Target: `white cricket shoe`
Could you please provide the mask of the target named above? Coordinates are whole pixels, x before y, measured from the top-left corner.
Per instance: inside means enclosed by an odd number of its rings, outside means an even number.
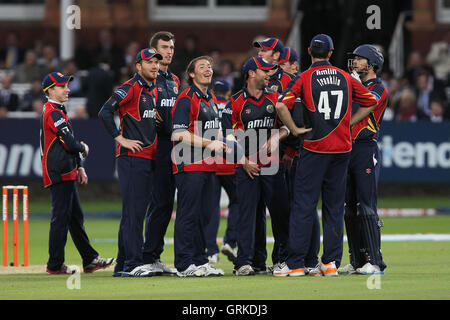
[[[219,259],[219,254],[217,253],[215,254],[211,255],[213,256],[208,256],[208,259],[210,264],[214,264],[218,263]]]
[[[359,268],[356,269],[356,273],[361,274],[384,274],[384,271],[380,271],[380,268],[376,265],[372,265],[372,264],[368,262],[363,267]]]
[[[322,265],[319,263],[314,267],[309,267],[305,268],[305,273],[309,275],[310,276],[323,276],[323,273],[320,267]]]
[[[334,261],[333,261],[326,264],[325,264],[321,262],[320,265],[320,269],[323,275],[326,276],[338,276],[338,271],[337,269]]]
[[[182,277],[201,277],[205,276],[205,272],[203,268],[198,267],[193,264],[191,264],[186,270],[182,271],[181,272],[177,271],[177,276]]]
[[[155,268],[161,269],[162,271],[162,275],[176,275],[177,273],[177,272],[176,268],[172,268],[167,266],[159,259],[152,264],[151,265]]]
[[[255,271],[253,269],[250,265],[244,265],[237,269],[238,270],[234,269],[233,272],[233,274],[237,276],[248,276],[255,275]]]
[[[341,274],[352,274],[356,273],[356,271],[352,264],[347,264],[347,265],[338,269],[338,273]]]
[[[278,277],[295,276],[304,276],[305,272],[304,268],[290,269],[284,261],[283,263],[279,263],[275,265],[274,264],[273,275]]]
[[[142,266],[135,267],[132,271],[128,272],[122,272],[121,277],[149,277],[153,276],[153,274],[148,268],[146,265],[140,265]]]
[[[221,249],[221,252],[225,255],[226,255],[229,260],[229,261],[233,262],[236,260],[237,256],[237,250],[236,248],[232,248],[228,243],[224,243]]]
[[[215,267],[209,263],[207,263],[198,267],[201,268],[204,270],[205,274],[204,276],[206,277],[211,276],[222,276],[224,275],[224,271],[221,269]]]
[[[153,275],[161,275],[163,272],[163,270],[154,264],[146,264],[141,267],[147,270]]]

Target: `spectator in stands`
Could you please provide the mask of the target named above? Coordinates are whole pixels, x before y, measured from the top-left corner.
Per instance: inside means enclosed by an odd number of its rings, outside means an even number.
[[[45,65],[45,59],[43,55],[44,41],[41,39],[36,39],[34,42],[32,51],[33,50],[36,56],[36,62],[39,66],[44,67]]]
[[[434,123],[439,123],[444,121],[446,116],[445,111],[444,105],[443,105],[442,101],[438,100],[432,100],[430,104],[430,113],[429,120]]]
[[[73,97],[81,97],[85,96],[85,92],[83,90],[83,84],[81,76],[78,73],[78,67],[74,59],[71,59],[63,63],[62,73],[66,75],[72,75],[74,79],[70,82],[69,82],[68,86],[70,90],[70,96]]]
[[[23,51],[18,45],[18,40],[17,36],[14,32],[10,32],[7,36],[5,41],[6,45],[4,49],[0,51],[0,69],[13,69],[17,67],[22,61],[23,57]]]
[[[388,87],[387,85],[389,96],[389,103],[394,110],[396,109],[400,98],[401,92],[400,82],[399,80],[395,78],[391,78],[388,82]]]
[[[37,117],[40,117],[43,111],[44,103],[42,100],[43,99],[34,99],[32,103],[32,111],[34,111]]]
[[[11,75],[7,75],[3,77],[2,82],[2,88],[0,91],[0,107],[4,107],[9,111],[15,111],[18,109],[19,103],[19,96],[11,90],[12,82],[13,77]]]
[[[78,65],[79,70],[88,70],[92,67],[94,66],[95,58],[92,48],[89,48],[86,43],[86,40],[82,37],[77,36],[76,38],[75,36],[75,52],[74,57],[77,67]]]
[[[109,54],[104,54],[97,57],[98,60],[96,66],[90,69],[86,80],[87,96],[87,111],[90,118],[98,118],[98,113],[101,108],[107,99],[108,100],[112,93],[114,82],[114,75],[111,69],[111,62]]]
[[[417,78],[424,70],[429,71],[430,74],[432,74],[432,70],[431,67],[423,63],[423,58],[421,54],[417,51],[414,51],[409,54],[405,75],[408,81],[410,86],[415,86],[416,84]]]
[[[117,82],[120,78],[120,72],[125,63],[124,58],[124,53],[122,49],[114,44],[113,35],[109,29],[102,29],[99,33],[99,38],[98,36],[99,43],[98,47],[95,49],[94,53],[95,61],[98,61],[99,57],[108,57],[110,64],[111,69],[113,73],[114,81]]]
[[[444,35],[443,40],[432,43],[431,48],[426,58],[427,63],[433,67],[434,73],[436,78],[442,81],[448,85],[450,84],[450,30]]]
[[[438,86],[436,87],[437,82],[435,82],[433,77],[427,71],[423,70],[419,74],[416,80],[416,85],[417,103],[418,109],[424,113],[426,117],[430,117],[431,113],[431,109],[430,108],[432,100],[441,99],[445,104],[446,100],[446,96],[444,91]]]
[[[385,110],[383,117],[383,121],[393,121],[395,117],[395,113],[398,106],[398,101],[399,103],[401,93],[400,88],[400,84],[397,78],[392,78],[388,80],[388,86],[387,86],[390,99],[387,107]]]
[[[73,109],[73,115],[69,118],[74,119],[88,119],[89,117],[86,106],[82,104],[78,105],[76,105]]]
[[[209,50],[208,54],[206,54],[212,58],[213,76],[215,78],[220,78],[221,74],[220,73],[220,66],[222,62],[222,58],[221,54],[222,54],[221,50],[217,48],[212,48],[214,49]]]
[[[42,101],[42,102],[46,102],[47,100],[42,90],[42,84],[40,80],[36,80],[32,82],[30,90],[24,94],[23,98],[20,105],[20,111],[33,111],[33,101],[38,99]]]
[[[230,84],[232,91],[236,86],[234,85],[235,81],[235,78],[240,76],[240,73],[236,73],[234,69],[234,65],[232,61],[228,60],[223,60],[221,64],[220,65],[220,78]]]
[[[402,91],[400,98],[398,109],[396,115],[396,121],[415,122],[418,120],[417,110],[416,97],[414,90],[406,89]]]
[[[8,109],[5,107],[0,106],[0,119],[4,119],[8,117]]]
[[[431,89],[428,80],[428,74],[424,72],[422,72],[417,76],[415,85],[417,92],[416,90],[417,96],[417,105],[420,110],[427,116],[430,116],[431,113],[430,108]]]
[[[36,53],[32,50],[27,50],[25,56],[24,62],[19,65],[16,69],[13,81],[19,83],[30,83],[36,80],[41,80],[44,76],[44,69],[37,64],[37,60]]]
[[[419,52],[415,51],[414,51],[409,54],[406,68],[405,73],[405,75],[410,85],[415,85],[417,76],[418,76],[419,72],[422,68],[422,58]]]
[[[59,66],[60,62],[57,56],[56,49],[51,45],[45,45],[42,50],[43,50],[44,66],[43,66],[45,69],[44,74],[47,74],[59,69]]]
[[[199,50],[198,45],[198,39],[196,35],[192,34],[186,36],[183,43],[183,47],[175,51],[174,60],[171,66],[171,71],[175,74],[182,78],[185,71],[188,63],[195,58],[203,55],[203,53]]]
[[[121,74],[128,74],[130,70],[130,66],[135,65],[135,60],[138,53],[141,47],[138,41],[132,41],[127,45],[124,57],[124,60],[125,64],[123,68],[122,66],[122,70]]]

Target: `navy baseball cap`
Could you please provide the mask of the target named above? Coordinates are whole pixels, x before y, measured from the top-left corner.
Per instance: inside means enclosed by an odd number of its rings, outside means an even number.
[[[262,48],[266,50],[273,50],[277,52],[280,52],[280,54],[283,54],[284,46],[283,42],[281,40],[271,37],[273,38],[268,38],[264,40],[260,41],[254,41],[253,46],[258,48]]]
[[[289,47],[285,47],[284,50],[284,51],[279,62],[280,63],[292,62],[292,63],[296,61],[299,62],[299,58],[297,53],[294,49]]]
[[[228,81],[221,79],[217,79],[219,80],[215,80],[212,86],[212,88],[214,91],[221,92],[226,92],[231,90],[231,86],[228,82]]]
[[[50,88],[53,86],[63,86],[69,82],[73,80],[73,76],[64,76],[62,73],[58,72],[52,72],[45,76],[42,82],[42,87],[44,92],[45,92]]]
[[[138,63],[142,61],[143,60],[149,60],[154,57],[155,57],[159,60],[162,60],[163,58],[161,54],[160,54],[156,51],[154,49],[146,48],[147,49],[143,49],[137,54],[136,59],[136,63]]]
[[[334,47],[332,39],[327,35],[323,34],[319,34],[315,36],[314,36],[312,40],[311,39],[310,47],[311,49],[315,49],[317,51],[330,51],[334,50]]]
[[[263,58],[259,57],[253,57],[249,59],[248,59],[243,66],[243,70],[245,74],[246,73],[251,70],[261,69],[262,70],[269,70],[276,69],[278,65],[271,64],[264,60]]]

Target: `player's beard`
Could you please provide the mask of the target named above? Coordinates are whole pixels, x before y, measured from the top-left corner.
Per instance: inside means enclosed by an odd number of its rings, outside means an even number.
[[[255,87],[259,90],[263,90],[267,87],[268,83],[269,82],[264,79],[261,80],[257,82]]]
[[[161,60],[160,63],[161,66],[165,67],[169,67],[169,66],[171,62],[167,63],[163,61],[165,60]]]
[[[150,83],[154,81],[156,78],[158,73],[157,72],[156,70],[156,75],[153,75],[155,74],[149,71],[147,72],[142,72],[142,75],[145,80]]]

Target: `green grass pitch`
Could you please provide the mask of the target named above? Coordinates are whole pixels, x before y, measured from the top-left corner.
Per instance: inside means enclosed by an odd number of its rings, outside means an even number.
[[[237,277],[232,275],[233,265],[222,254],[217,266],[225,270],[225,277],[185,279],[173,277],[127,278],[112,278],[112,269],[80,275],[80,289],[69,289],[67,285],[68,275],[45,275],[45,264],[48,258],[48,242],[49,220],[30,219],[30,273],[23,273],[24,268],[18,268],[22,273],[10,273],[16,268],[10,267],[0,267],[0,300],[71,299],[132,299],[171,300],[248,300],[311,300],[322,299],[357,300],[361,299],[440,300],[448,300],[450,296],[449,284],[450,280],[450,242],[382,242],[383,257],[388,266],[385,274],[376,279],[369,276],[357,275],[342,276],[331,278],[319,277],[278,278],[268,275],[259,275],[251,277]],[[450,216],[440,216],[405,218],[384,218],[383,234],[450,233]],[[85,224],[87,232],[96,250],[104,257],[116,256],[118,244],[107,239],[117,239],[119,220],[113,219],[86,219]],[[69,235],[66,250],[66,265],[81,265],[81,260]],[[162,260],[169,265],[173,265],[173,245],[166,245]],[[223,237],[227,222],[222,218],[218,236]],[[344,242],[343,265],[348,263],[347,246]],[[166,237],[173,238],[173,222],[170,223]],[[269,265],[272,244],[267,244]],[[20,262],[22,262],[22,248],[20,244],[19,252]],[[12,259],[12,245],[9,249],[10,262]],[[268,223],[268,236],[271,236],[270,223]],[[8,237],[12,238],[12,223]]]

